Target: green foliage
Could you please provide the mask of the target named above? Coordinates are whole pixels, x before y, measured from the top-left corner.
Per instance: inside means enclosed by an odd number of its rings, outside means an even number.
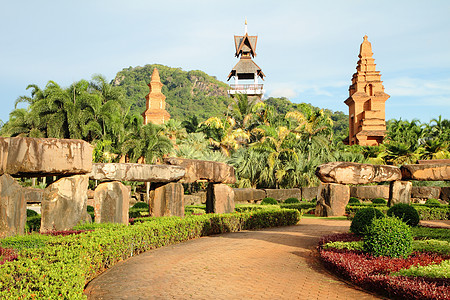
[[[280,206],[278,205],[264,204],[260,203],[262,204],[247,204],[241,205],[243,204],[237,205],[235,207],[235,211],[238,212],[249,212],[253,211],[272,210],[279,210],[280,208]]]
[[[371,202],[375,204],[381,204],[386,205],[387,203],[387,201],[383,198],[374,198],[376,199],[372,199]]]
[[[92,212],[93,214],[94,210],[94,207],[90,205],[87,205],[87,212],[90,212],[88,213]]]
[[[282,208],[291,209],[296,209],[303,213],[305,213],[311,210],[314,210],[316,206],[316,204],[317,203],[313,202],[302,201],[298,203],[284,203],[280,204],[281,209]]]
[[[400,203],[393,206],[387,211],[387,215],[390,216],[394,216],[401,219],[402,221],[411,226],[416,226],[420,222],[420,218],[418,213],[417,211],[413,206],[401,203]]]
[[[417,226],[411,228],[413,233],[414,237],[421,239],[431,239],[445,241],[450,242],[450,229],[446,228],[433,228],[427,227]]]
[[[149,215],[149,208],[130,208],[129,211],[129,218],[138,218],[147,215]]]
[[[430,207],[426,206],[422,206],[414,205],[414,207],[419,214],[420,218],[420,220],[449,220],[450,218],[450,207],[447,205],[443,205],[439,207],[435,206]]]
[[[344,249],[354,251],[362,251],[364,250],[363,241],[355,241],[347,242],[337,241],[335,242],[329,242],[323,245],[322,246],[323,249],[328,249],[332,248],[337,249]]]
[[[26,232],[39,232],[41,223],[41,216],[39,215],[34,215],[36,216],[27,217],[25,229]]]
[[[26,212],[27,218],[30,217],[38,216],[39,215],[36,211],[29,209],[27,209]]]
[[[440,200],[434,199],[427,199],[425,203],[426,206],[433,207],[440,207],[441,205],[442,204],[438,201]]]
[[[149,205],[147,203],[143,202],[138,202],[136,203],[130,208],[135,209],[147,209],[147,210],[149,209]]]
[[[296,203],[300,203],[300,202],[297,198],[291,197],[292,198],[288,198],[282,203],[289,204]]]
[[[350,231],[354,233],[359,235],[363,235],[368,231],[371,226],[372,222],[376,219],[384,218],[385,216],[381,211],[375,208],[369,207],[368,207],[358,211],[353,219],[350,227]]]
[[[1,247],[6,248],[12,248],[17,250],[41,248],[44,247],[47,242],[53,239],[53,237],[36,233],[30,233],[32,234],[20,235],[0,239],[0,243]]]
[[[350,197],[348,204],[356,204],[354,203],[360,204],[361,202],[358,198],[352,197]]]
[[[278,205],[278,201],[275,199],[271,197],[267,197],[265,198],[261,201],[261,205]]]
[[[411,229],[407,224],[396,218],[387,217],[385,218],[375,219],[364,235],[364,250],[375,256],[401,257],[406,258],[412,253],[412,245],[413,239]]]
[[[449,255],[450,253],[450,242],[441,240],[429,239],[425,240],[415,240],[413,243],[413,251],[424,252],[434,252],[439,253],[445,255]]]
[[[426,277],[431,278],[450,278],[450,260],[444,260],[439,264],[433,264],[425,266],[421,266],[419,265],[415,266],[411,266],[411,267],[407,269],[403,269],[397,272],[393,273],[393,275],[402,276]]]

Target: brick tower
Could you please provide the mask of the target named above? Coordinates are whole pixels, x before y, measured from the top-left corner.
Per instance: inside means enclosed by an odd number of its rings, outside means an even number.
[[[154,68],[150,83],[148,85],[150,90],[148,95],[146,95],[146,111],[142,114],[144,118],[144,125],[150,123],[158,124],[162,124],[166,122],[170,119],[170,115],[165,109],[166,104],[165,101],[166,97],[162,94],[161,89],[163,85],[160,80],[159,72],[157,68]]]
[[[257,36],[249,36],[247,32],[247,21],[245,21],[245,32],[243,36],[234,36],[235,46],[236,51],[235,56],[241,59],[239,61],[232,69],[228,76],[228,82],[233,76],[235,80],[235,84],[230,84],[230,88],[227,93],[232,96],[235,94],[247,94],[249,98],[261,99],[264,93],[263,84],[258,84],[258,77],[264,80],[265,75],[257,64],[252,60],[256,55]]]
[[[353,74],[352,83],[349,88],[349,98],[345,100],[345,104],[349,106],[349,136],[344,142],[349,145],[358,144],[364,146],[370,146],[377,145],[383,142],[386,130],[385,115],[385,102],[390,96],[384,92],[384,87],[381,80],[381,76],[380,72],[375,70],[375,66],[371,43],[367,40],[367,36],[364,36],[360,49],[359,60],[356,68],[357,72]]]

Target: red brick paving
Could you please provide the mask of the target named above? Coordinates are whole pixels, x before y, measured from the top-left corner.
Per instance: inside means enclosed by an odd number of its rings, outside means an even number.
[[[320,236],[331,233],[348,231],[350,221],[341,220],[305,219],[295,226],[267,229],[259,231],[246,231],[200,238],[179,244],[156,249],[132,258],[118,264],[89,283],[85,291],[89,299],[380,299],[375,296],[365,292],[340,280],[327,272],[317,259],[316,245]]]

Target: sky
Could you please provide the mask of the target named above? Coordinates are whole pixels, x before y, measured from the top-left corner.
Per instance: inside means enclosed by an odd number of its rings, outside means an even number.
[[[6,122],[17,98],[23,95],[30,96],[29,84],[36,84],[43,89],[50,79],[65,87],[81,79],[90,79],[95,74],[101,74],[111,81],[121,69],[156,63],[188,70],[201,70],[225,82],[229,73],[238,60],[235,56],[233,35],[244,35],[244,19],[248,20],[248,35],[258,35],[255,61],[265,73],[265,97],[285,97],[296,103],[306,102],[318,107],[349,113],[345,102],[358,59],[360,45],[365,34],[371,43],[377,70],[381,71],[385,92],[391,96],[386,103],[386,119],[418,119],[423,123],[439,116],[450,120],[450,0],[370,1],[357,0],[307,1],[294,0],[226,1],[204,0],[175,1],[133,0],[66,0],[16,1],[0,0],[0,120]]]

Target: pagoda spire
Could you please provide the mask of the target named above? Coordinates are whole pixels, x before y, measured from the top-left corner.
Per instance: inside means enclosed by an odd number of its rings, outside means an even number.
[[[245,18],[245,34],[249,33],[247,31],[247,18]]]
[[[144,125],[150,123],[158,124],[162,124],[166,122],[170,119],[170,115],[165,109],[166,104],[165,101],[166,97],[162,94],[161,90],[163,86],[161,82],[159,72],[157,68],[154,68],[149,85],[149,92],[146,96],[146,111],[142,114],[144,118]]]

